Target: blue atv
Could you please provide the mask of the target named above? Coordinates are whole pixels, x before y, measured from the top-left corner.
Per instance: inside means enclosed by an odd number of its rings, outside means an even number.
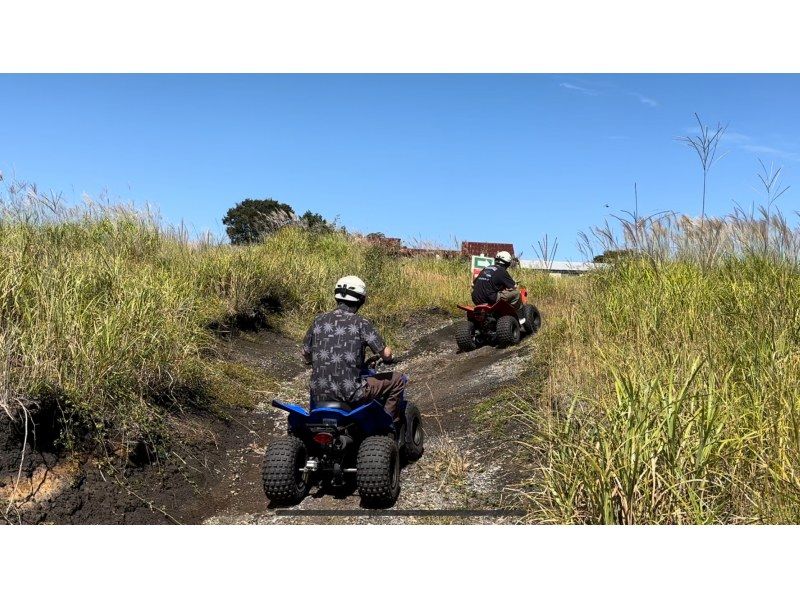
[[[352,484],[354,478],[364,507],[387,507],[395,503],[400,491],[399,471],[401,458],[412,462],[423,454],[424,432],[419,408],[403,396],[399,402],[399,422],[394,422],[377,400],[354,407],[338,401],[316,400],[309,411],[298,405],[273,400],[271,405],[288,412],[288,436],[274,440],[267,446],[262,474],[264,491],[271,504],[289,505],[299,503],[307,493],[313,482],[318,481],[340,489]],[[377,373],[370,367],[378,363],[380,357],[376,356],[367,361],[367,368],[362,375],[373,376]]]

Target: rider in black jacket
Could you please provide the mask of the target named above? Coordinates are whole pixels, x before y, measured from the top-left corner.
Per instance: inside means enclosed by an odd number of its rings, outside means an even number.
[[[508,251],[500,251],[495,257],[495,264],[484,268],[475,279],[473,283],[472,298],[474,304],[493,304],[502,299],[506,301],[519,312],[522,306],[520,292],[516,287],[516,283],[507,271],[512,262],[512,257]]]

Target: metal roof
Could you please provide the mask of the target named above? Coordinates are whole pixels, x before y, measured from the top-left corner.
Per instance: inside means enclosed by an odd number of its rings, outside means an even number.
[[[555,271],[574,272],[584,272],[599,268],[605,265],[592,262],[554,261],[548,261],[537,259],[535,260],[520,260],[520,267],[531,269]]]
[[[461,250],[464,255],[481,255],[492,256],[492,257],[501,251],[507,251],[513,256],[515,255],[513,244],[509,243],[483,242],[469,241],[464,241],[461,245]]]

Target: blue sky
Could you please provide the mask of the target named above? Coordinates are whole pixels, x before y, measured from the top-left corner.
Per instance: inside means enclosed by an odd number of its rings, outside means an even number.
[[[710,122],[730,125],[722,149],[728,153],[710,172],[707,213],[722,214],[760,199],[755,190],[758,157],[784,166],[785,183],[800,185],[800,75],[547,75],[0,75],[0,171],[78,202],[84,193],[97,198],[105,189],[113,199],[157,206],[166,221],[224,234],[220,220],[227,209],[241,199],[271,197],[292,205],[299,213],[309,209],[361,232],[379,231],[405,239],[450,243],[454,240],[513,241],[518,252],[534,258],[533,244],[545,234],[560,241],[557,259],[578,259],[577,234],[633,206],[633,183],[638,182],[640,213],[669,209],[699,215],[701,174],[696,156],[674,139],[692,130],[694,111]],[[796,189],[792,188],[776,204],[787,213],[797,208]]]

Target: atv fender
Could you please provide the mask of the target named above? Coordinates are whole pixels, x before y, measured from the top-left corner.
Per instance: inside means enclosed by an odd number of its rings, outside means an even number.
[[[377,401],[372,401],[359,406],[349,412],[338,408],[321,407],[308,411],[299,405],[273,400],[272,405],[289,413],[288,419],[290,428],[296,430],[315,424],[326,424],[326,420],[336,420],[337,425],[347,425],[354,422],[366,435],[380,435],[385,434],[392,429],[392,418],[386,412],[381,404]]]

